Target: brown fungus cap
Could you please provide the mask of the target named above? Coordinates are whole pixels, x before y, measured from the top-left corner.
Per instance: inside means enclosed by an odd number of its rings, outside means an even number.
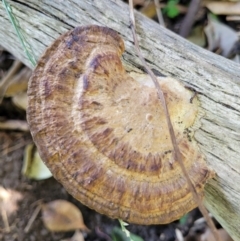
[[[152,224],[167,223],[177,219],[196,206],[186,180],[177,161],[173,158],[173,150],[164,113],[163,108],[157,96],[156,90],[147,76],[143,79],[138,76],[134,79],[124,70],[120,58],[124,50],[124,43],[117,33],[109,28],[96,26],[88,26],[75,28],[60,37],[49,47],[41,58],[31,78],[28,91],[29,102],[27,116],[33,138],[38,148],[42,158],[57,180],[62,183],[69,193],[82,203],[99,212],[113,218],[120,218],[129,222],[140,224]],[[202,196],[205,182],[212,176],[196,143],[191,137],[188,130],[194,123],[198,110],[198,104],[196,99],[190,104],[192,93],[186,89],[176,80],[166,78],[159,81],[164,93],[184,163],[191,179],[198,192]]]

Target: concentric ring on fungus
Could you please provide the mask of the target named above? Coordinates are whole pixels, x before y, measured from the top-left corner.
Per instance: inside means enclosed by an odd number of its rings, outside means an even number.
[[[132,223],[143,224],[151,224],[168,223],[179,218],[187,212],[197,206],[188,187],[187,182],[178,163],[173,157],[173,150],[162,105],[158,99],[156,90],[147,76],[145,81],[139,78],[133,79],[124,69],[120,59],[124,49],[124,43],[120,37],[115,31],[105,27],[95,26],[88,26],[75,28],[61,36],[49,47],[41,58],[31,78],[28,91],[29,102],[27,116],[33,138],[44,161],[58,181],[64,185],[68,192],[85,205],[101,213],[113,218],[120,218]],[[194,123],[198,110],[198,104],[196,98],[190,103],[192,93],[184,88],[179,82],[173,79],[165,78],[159,81],[164,93],[184,164],[194,185],[201,197],[205,183],[212,175],[212,171],[206,166],[204,157],[199,150],[196,142],[186,132]]]

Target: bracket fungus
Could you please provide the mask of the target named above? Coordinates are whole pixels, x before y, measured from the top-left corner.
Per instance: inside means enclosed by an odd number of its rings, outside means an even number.
[[[59,182],[63,184],[67,191],[82,203],[95,210],[112,218],[120,218],[129,222],[140,224],[152,224],[167,223],[177,219],[192,209],[197,206],[193,198],[179,164],[174,158],[172,145],[163,108],[157,96],[157,92],[148,78],[132,78],[124,69],[120,58],[124,50],[124,42],[114,30],[96,25],[76,28],[62,35],[45,51],[31,77],[28,90],[28,105],[27,116],[32,136],[38,148],[41,157]],[[213,173],[207,166],[203,156],[188,130],[194,124],[199,108],[196,98],[191,102],[192,93],[184,88],[177,80],[166,78],[159,81],[167,102],[177,141],[185,167],[198,193],[202,196],[204,185]]]

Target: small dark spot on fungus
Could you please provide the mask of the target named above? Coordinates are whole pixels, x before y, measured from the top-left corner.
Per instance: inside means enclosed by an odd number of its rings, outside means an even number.
[[[88,81],[87,76],[84,75],[83,78],[83,89],[86,91],[88,87]]]
[[[169,151],[165,151],[164,154],[166,155],[171,153],[173,151],[171,150],[167,150]]]
[[[75,40],[71,39],[67,41],[66,44],[67,48],[70,49],[71,48],[74,41]]]
[[[73,173],[72,175],[72,179],[76,179],[79,174],[78,170],[77,172]]]
[[[44,94],[47,98],[51,93],[51,88],[50,83],[46,80],[48,79],[44,80],[43,79],[44,89]]]
[[[134,129],[130,128],[126,131],[129,133]]]
[[[73,35],[73,39],[75,42],[79,41],[79,37],[77,35]]]
[[[152,224],[168,223],[180,218],[187,212],[195,208],[196,204],[188,188],[178,163],[174,158],[172,145],[163,108],[156,94],[156,89],[142,84],[148,80],[148,76],[144,74],[144,80],[132,77],[126,73],[121,62],[121,56],[124,51],[124,43],[120,36],[114,30],[104,27],[96,26],[76,27],[58,38],[42,56],[29,82],[27,118],[34,141],[38,148],[42,158],[57,180],[78,200],[91,208],[112,218],[119,218],[134,223],[147,225]],[[202,195],[205,182],[213,175],[206,165],[204,156],[199,150],[196,142],[192,137],[194,133],[190,133],[189,129],[197,119],[198,109],[197,100],[192,103],[188,102],[192,96],[191,92],[183,87],[178,81],[170,78],[160,78],[159,83],[164,93],[175,133],[177,133],[177,142],[186,168],[198,193]]]

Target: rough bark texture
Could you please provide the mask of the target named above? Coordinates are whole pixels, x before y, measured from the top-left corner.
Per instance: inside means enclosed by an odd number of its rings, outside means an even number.
[[[205,190],[205,205],[235,240],[240,240],[239,228],[240,224],[240,163],[239,159],[240,153],[240,78],[239,65],[204,50],[186,41],[173,33],[161,27],[156,23],[140,14],[136,14],[137,31],[142,51],[151,68],[165,75],[178,79],[198,92],[202,110],[205,114],[201,121],[201,126],[196,133],[195,137],[202,151],[206,156],[208,165],[216,171],[216,177],[210,181]],[[124,38],[126,49],[123,60],[127,70],[143,69],[134,49],[130,26],[128,6],[120,1],[108,0],[97,1],[91,0],[51,0],[24,0],[12,1],[8,0],[22,28],[38,59],[46,47],[58,36],[70,28],[81,25],[97,24],[115,29]],[[20,43],[1,3],[0,8],[0,44],[28,66],[32,67],[25,55]]]

